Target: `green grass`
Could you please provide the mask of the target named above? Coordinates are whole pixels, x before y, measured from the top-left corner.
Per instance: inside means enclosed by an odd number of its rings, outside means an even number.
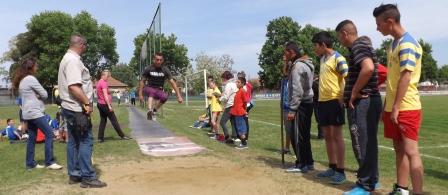
[[[0,175],[1,186],[0,184],[0,194],[8,192],[13,194],[20,188],[24,186],[39,184],[43,179],[53,181],[67,181],[67,176],[66,169],[62,171],[34,170],[29,171],[25,170],[25,161],[26,143],[22,143],[10,144],[9,141],[4,140],[0,142]],[[135,140],[127,141],[121,141],[111,125],[108,121],[105,133],[106,142],[100,144],[94,143],[94,160],[96,164],[107,163],[108,160],[137,160],[143,158],[149,158],[142,155],[139,150]],[[129,120],[127,107],[123,107],[117,108],[115,105],[114,110],[121,126],[126,135],[130,135],[130,130],[128,127]],[[61,143],[54,141],[54,155],[58,163],[62,165],[66,168],[66,143]],[[18,126],[18,111],[17,106],[10,106],[8,107],[0,107],[0,118],[3,122],[8,118],[13,118]],[[44,144],[37,144],[35,150],[35,160],[44,165]],[[100,118],[97,109],[93,114],[93,134],[96,141],[99,121]],[[53,118],[58,107],[46,105],[46,113],[47,111]],[[97,174],[101,176],[101,170],[97,168]]]
[[[281,156],[276,152],[280,147],[280,119],[279,102],[274,100],[256,101],[256,105],[250,114],[250,147],[248,155],[241,158],[233,158],[237,161],[246,158],[263,162],[273,167],[281,167]],[[210,139],[204,135],[205,131],[188,128],[199,115],[203,113],[203,102],[192,102],[189,107],[172,102],[170,102],[165,106],[164,117],[159,119],[167,128],[173,130],[176,134],[187,136],[195,142],[204,146],[215,152],[229,157],[238,156],[240,152],[226,146]],[[447,96],[431,96],[429,97],[422,97],[423,111],[423,121],[420,133],[420,147],[431,147],[445,145],[448,138],[448,134],[446,128],[448,125],[448,108],[446,105]],[[447,162],[425,157],[422,157],[425,169],[425,189],[434,193],[441,192],[448,192],[448,169]],[[384,188],[390,189],[395,179],[395,159],[394,152],[389,149],[379,148],[380,172],[380,181]],[[312,145],[313,155],[316,162],[324,166],[327,164],[325,145],[323,140],[312,139]],[[346,168],[353,171],[357,169],[357,163],[354,157],[350,141],[345,141],[346,157]],[[420,153],[424,154],[448,159],[448,153],[447,148],[423,148]],[[380,146],[392,147],[391,140],[383,138],[383,127],[380,121],[378,137]],[[350,140],[349,132],[346,125],[344,127],[344,136],[346,140]],[[313,120],[312,133],[317,134],[317,129],[316,124]],[[291,163],[294,159],[288,156],[286,161]]]
[[[279,102],[272,99],[272,101],[256,101],[256,107],[251,111],[250,118],[251,133],[250,138],[250,146],[248,150],[240,151],[210,139],[206,135],[204,130],[188,128],[204,111],[202,102],[191,102],[189,107],[170,101],[166,104],[163,111],[164,117],[158,117],[159,121],[167,128],[181,136],[186,136],[196,143],[206,147],[210,151],[200,154],[205,156],[210,155],[230,160],[240,164],[250,166],[254,163],[263,163],[269,166],[273,167],[272,172],[279,172],[281,167],[281,157],[277,151],[280,147]],[[25,171],[25,144],[12,144],[3,140],[0,144],[0,184],[0,193],[13,194],[20,188],[32,185],[38,185],[42,180],[67,181],[66,169],[62,171],[35,170]],[[422,97],[423,107],[423,122],[420,135],[420,147],[431,147],[445,145],[448,138],[446,127],[448,126],[448,109],[445,102],[448,96],[434,96],[430,97]],[[95,143],[94,148],[95,164],[101,164],[119,160],[122,164],[131,161],[150,160],[155,159],[141,154],[135,141],[119,141],[115,132],[109,122],[105,132],[106,142],[102,144]],[[425,190],[437,194],[448,191],[448,167],[446,162],[422,156],[424,162],[425,170]],[[395,160],[393,151],[386,149],[380,149],[380,181],[387,192],[395,180]],[[327,160],[324,141],[312,139],[312,148],[315,161],[319,164],[319,168],[326,166]],[[351,143],[346,141],[346,166],[352,179],[357,166],[351,147]],[[127,107],[115,107],[115,111],[121,125],[126,134],[130,133]],[[66,166],[66,148],[65,144],[54,142],[54,154],[60,164]],[[420,153],[447,159],[448,155],[446,148],[423,148]],[[0,107],[0,119],[12,118],[18,121],[16,105],[7,107]],[[380,122],[380,127],[378,135],[380,145],[391,147],[391,141],[383,138],[383,128]],[[37,144],[36,149],[36,160],[42,163],[44,159],[44,151],[43,144]],[[93,114],[94,136],[96,138],[99,120],[98,111]],[[47,106],[47,112],[53,116],[57,108],[53,106]],[[295,160],[291,155],[286,155],[286,162],[290,164]],[[350,140],[346,125],[344,131],[346,140]],[[313,122],[312,133],[316,134],[316,124]],[[297,180],[286,181],[294,184]],[[97,169],[100,176],[101,169]]]

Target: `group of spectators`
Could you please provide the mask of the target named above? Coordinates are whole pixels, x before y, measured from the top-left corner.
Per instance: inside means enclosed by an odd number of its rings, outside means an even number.
[[[316,112],[318,125],[323,132],[319,135],[325,138],[328,161],[328,169],[315,175],[321,179],[328,178],[330,183],[336,185],[346,182],[345,167],[345,145],[343,135],[343,126],[346,120],[345,115],[346,111],[353,152],[359,166],[356,175],[357,179],[355,188],[343,193],[355,195],[369,194],[377,189],[379,185],[378,144],[377,135],[379,123],[381,116],[384,124],[384,136],[393,140],[396,160],[397,180],[390,194],[409,194],[408,183],[408,178],[410,174],[414,194],[422,194],[423,180],[423,167],[418,148],[418,134],[421,122],[421,105],[417,88],[421,72],[422,48],[416,40],[401,26],[399,10],[396,5],[388,4],[382,4],[373,11],[378,30],[384,35],[391,35],[394,39],[391,46],[388,50],[387,73],[387,80],[384,72],[385,68],[378,63],[370,38],[366,36],[359,36],[355,24],[349,20],[341,21],[336,28],[338,42],[349,50],[349,55],[345,57],[333,49],[334,42],[330,33],[325,31],[316,33],[312,38],[313,50],[320,58],[320,70],[317,83],[313,77],[315,67],[310,59],[296,42],[287,42],[284,47],[284,59],[285,65],[283,69],[284,77],[282,91],[286,97],[282,103],[286,116],[284,122],[297,159],[294,166],[285,171],[307,173],[315,169],[310,140],[310,129],[313,106]],[[386,80],[386,95],[384,108],[378,86]]]

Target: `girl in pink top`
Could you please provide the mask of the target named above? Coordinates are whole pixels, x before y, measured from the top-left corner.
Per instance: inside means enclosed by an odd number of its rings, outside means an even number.
[[[110,93],[109,87],[107,82],[110,77],[111,76],[109,71],[108,70],[104,70],[101,74],[101,78],[97,83],[96,89],[98,98],[97,105],[100,115],[101,118],[99,126],[98,137],[99,143],[104,142],[104,132],[107,121],[107,117],[110,120],[115,130],[122,140],[127,140],[132,139],[126,136],[125,136],[118,122],[113,110],[112,103],[112,97]]]

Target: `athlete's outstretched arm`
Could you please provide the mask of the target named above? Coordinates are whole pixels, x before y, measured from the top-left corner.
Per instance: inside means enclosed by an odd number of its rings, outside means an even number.
[[[169,81],[173,89],[174,89],[178,99],[179,104],[180,103],[184,102],[183,101],[182,95],[180,93],[176,83],[173,79],[170,79]]]

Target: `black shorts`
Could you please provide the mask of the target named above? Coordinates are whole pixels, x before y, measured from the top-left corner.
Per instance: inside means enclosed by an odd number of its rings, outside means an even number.
[[[322,102],[318,102],[318,117],[319,125],[324,126],[328,126],[330,125],[335,126],[339,126],[345,124],[345,110],[339,103],[337,99],[333,99],[335,100],[324,101]]]

